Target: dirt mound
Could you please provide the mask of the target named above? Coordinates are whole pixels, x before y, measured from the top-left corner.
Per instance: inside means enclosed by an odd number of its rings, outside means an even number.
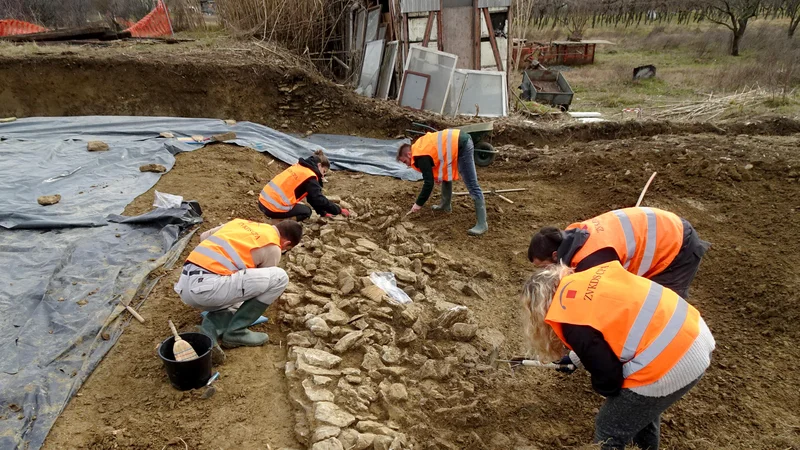
[[[411,220],[400,220],[420,185],[344,172],[333,173],[325,191],[341,196],[361,216],[353,220],[308,223],[305,249],[288,254],[286,267],[292,274],[292,291],[269,312],[272,343],[264,348],[233,350],[221,371],[220,390],[209,403],[171,390],[152,348],[169,333],[164,325],[169,316],[184,330],[200,320],[170,289],[178,270],[168,271],[142,309],[147,325],[132,324],[57,422],[46,448],[160,448],[182,437],[191,448],[304,448],[317,438],[337,448],[332,440],[371,442],[374,448],[505,449],[521,446],[536,448],[577,448],[591,440],[594,414],[601,403],[583,372],[569,376],[532,369],[515,373],[486,367],[490,347],[499,344],[502,358],[522,351],[517,304],[518,290],[532,269],[524,257],[530,235],[541,225],[563,225],[610,209],[633,204],[652,170],[659,172],[643,204],[673,210],[691,221],[703,238],[713,242],[692,288],[691,302],[700,310],[718,341],[711,368],[696,389],[663,416],[662,434],[666,448],[794,448],[800,446],[800,417],[791,405],[800,404],[800,378],[794,368],[800,362],[797,289],[800,254],[793,232],[799,226],[797,137],[699,135],[655,135],[611,141],[571,142],[561,146],[503,147],[504,158],[478,172],[483,190],[522,187],[526,192],[507,194],[513,205],[487,194],[490,233],[477,239],[465,236],[475,217],[468,196],[456,196],[452,214],[435,214],[427,209]],[[283,165],[252,151],[222,144],[179,156],[175,167],[153,189],[199,200],[204,210],[204,230],[234,217],[260,219],[256,194]],[[415,301],[403,308],[370,291],[364,277],[377,266],[394,270],[400,284]],[[152,189],[128,207],[128,214],[145,212],[152,202]],[[332,354],[307,354],[306,347]],[[318,368],[334,373],[313,375]]]

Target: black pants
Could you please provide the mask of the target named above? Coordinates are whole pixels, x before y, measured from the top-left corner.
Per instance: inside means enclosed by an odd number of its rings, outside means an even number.
[[[298,221],[302,221],[308,219],[312,213],[311,208],[304,204],[298,202],[289,212],[275,212],[271,211],[258,202],[258,206],[261,211],[267,218],[276,219],[285,219],[294,218]]]
[[[684,237],[681,249],[672,262],[664,271],[650,278],[650,280],[670,289],[671,289],[684,299],[688,299],[689,291],[689,286],[696,275],[702,258],[711,244],[700,239],[696,231],[690,223],[684,219],[681,219],[684,227]]]

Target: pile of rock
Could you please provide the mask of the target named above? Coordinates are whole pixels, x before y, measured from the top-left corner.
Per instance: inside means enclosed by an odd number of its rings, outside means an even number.
[[[314,450],[345,449],[404,449],[413,447],[414,438],[405,431],[413,424],[410,413],[418,417],[427,401],[447,402],[440,383],[454,384],[461,390],[470,390],[470,384],[460,380],[462,371],[481,367],[482,351],[470,342],[487,336],[487,330],[479,329],[467,307],[447,301],[444,294],[434,287],[430,279],[453,273],[444,257],[419,229],[413,234],[414,224],[400,221],[400,215],[388,209],[371,216],[368,212],[358,220],[318,220],[308,226],[302,245],[290,252],[286,266],[292,282],[282,298],[279,320],[291,330],[287,338],[289,350],[285,373],[289,380],[291,398],[296,408],[296,438]],[[393,272],[399,285],[413,301],[403,304],[391,298],[370,280],[371,272]],[[369,211],[369,205],[356,199],[352,201],[356,209]],[[450,401],[460,406],[465,400],[463,396]],[[496,340],[498,332],[489,330],[489,337]]]

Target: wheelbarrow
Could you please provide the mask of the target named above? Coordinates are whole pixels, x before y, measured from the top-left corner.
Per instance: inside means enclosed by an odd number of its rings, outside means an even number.
[[[476,165],[482,167],[488,166],[492,163],[499,152],[488,142],[484,140],[493,130],[493,122],[485,122],[456,127],[455,128],[470,135],[474,145],[474,160]],[[439,130],[424,124],[413,122],[412,126],[425,129],[431,132],[438,132]],[[424,135],[426,132],[411,129],[407,129],[406,132],[415,135]]]

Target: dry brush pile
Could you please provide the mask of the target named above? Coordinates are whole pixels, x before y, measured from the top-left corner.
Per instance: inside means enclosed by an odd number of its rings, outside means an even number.
[[[352,220],[318,220],[308,226],[302,245],[290,252],[286,266],[292,282],[282,298],[279,319],[291,331],[288,335],[288,361],[285,369],[296,418],[295,434],[299,442],[314,450],[365,449],[380,450],[437,447],[460,448],[442,436],[427,440],[434,433],[428,427],[435,415],[455,415],[467,418],[475,412],[474,386],[468,379],[468,374],[492,369],[487,365],[490,352],[503,344],[504,338],[499,330],[478,327],[469,308],[456,303],[461,296],[487,297],[482,281],[493,277],[490,273],[454,260],[435,248],[419,226],[401,220],[401,210],[392,207],[373,209],[367,200],[351,199],[352,205],[340,200],[343,206],[371,212]],[[395,301],[369,279],[370,272],[393,271],[400,287],[414,300],[406,305]]]

